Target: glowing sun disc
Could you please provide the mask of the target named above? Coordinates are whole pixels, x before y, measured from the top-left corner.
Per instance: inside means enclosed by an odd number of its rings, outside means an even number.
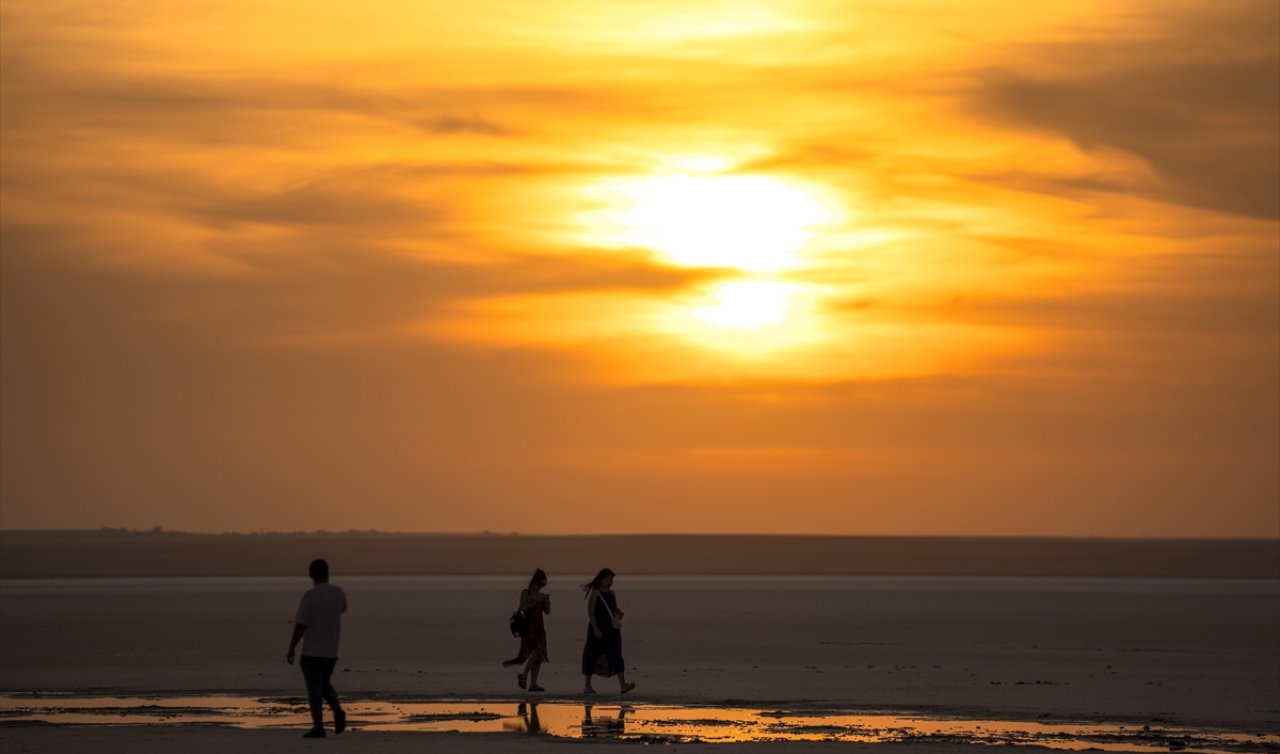
[[[717,292],[716,297],[718,301],[716,305],[694,310],[694,315],[703,321],[719,327],[742,329],[758,329],[785,322],[788,312],[788,299],[791,292],[790,287],[780,283],[764,281],[740,281],[723,284]]]
[[[794,254],[810,239],[810,227],[829,222],[833,216],[826,206],[805,191],[778,180],[761,176],[725,175],[676,175],[652,177],[615,186],[629,206],[612,213],[612,223],[620,229],[614,240],[655,250],[681,266],[733,268],[759,272],[777,271],[795,265]]]

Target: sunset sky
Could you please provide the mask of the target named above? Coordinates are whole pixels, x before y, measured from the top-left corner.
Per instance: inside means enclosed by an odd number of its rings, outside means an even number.
[[[1270,0],[717,1],[267,0],[5,0],[0,13],[0,527],[11,528],[153,527],[195,530],[332,530],[1174,536],[1280,536],[1280,3]]]

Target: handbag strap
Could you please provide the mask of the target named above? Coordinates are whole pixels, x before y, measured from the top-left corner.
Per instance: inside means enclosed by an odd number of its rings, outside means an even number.
[[[607,601],[604,600],[602,593],[595,589],[591,590],[597,597],[599,602],[604,604],[612,622],[616,622],[617,619]]]

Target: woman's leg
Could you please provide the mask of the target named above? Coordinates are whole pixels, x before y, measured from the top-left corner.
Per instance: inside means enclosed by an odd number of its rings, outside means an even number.
[[[588,627],[586,640],[584,646],[581,667],[584,678],[584,694],[594,693],[591,680],[595,664],[601,650],[598,640],[593,636],[592,629]]]
[[[541,657],[538,653],[534,653],[530,659],[525,671],[528,677],[528,688],[531,690],[537,690],[537,678],[542,662]]]
[[[607,649],[609,667],[616,672],[619,682],[620,691],[625,694],[635,687],[635,683],[627,683],[625,675],[625,661],[622,655],[622,635],[616,631],[608,638]]]

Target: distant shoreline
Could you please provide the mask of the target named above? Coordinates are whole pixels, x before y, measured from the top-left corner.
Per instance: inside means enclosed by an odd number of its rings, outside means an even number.
[[[819,575],[1280,579],[1280,539],[1092,539],[1054,538],[659,534],[623,535],[426,534],[349,532],[216,534],[108,529],[40,531],[0,530],[0,578],[149,577],[172,576],[296,576],[311,558],[326,557],[338,572],[351,576],[514,575],[539,567],[559,573],[587,573],[604,566],[632,575]]]

